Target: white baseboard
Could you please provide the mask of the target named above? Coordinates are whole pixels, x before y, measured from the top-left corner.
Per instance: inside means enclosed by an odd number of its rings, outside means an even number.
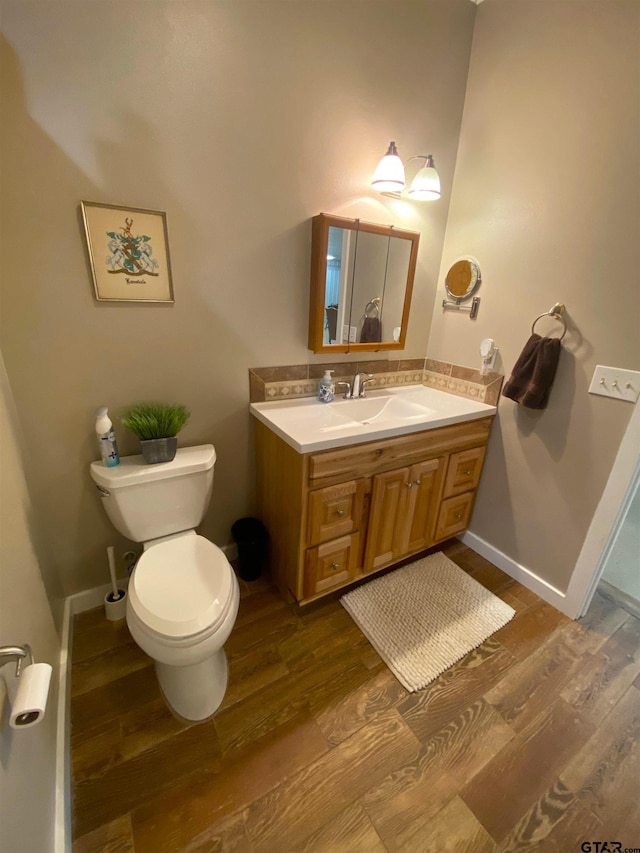
[[[60,653],[57,671],[58,679],[56,735],[55,807],[54,849],[56,853],[71,853],[71,784],[70,761],[70,672],[72,633],[72,616],[71,601],[68,597],[64,603],[62,626],[60,641]]]
[[[111,584],[107,583],[98,587],[88,589],[76,594],[69,596],[66,600],[69,604],[71,616],[83,612],[99,607],[104,603],[104,598],[111,590]],[[129,582],[129,578],[120,578],[118,581],[118,587],[126,590]]]
[[[503,552],[470,531],[466,532],[458,537],[463,543],[487,559],[515,580],[535,593],[541,598],[572,618],[576,618],[577,613],[570,612],[565,594],[524,566],[518,563]]]

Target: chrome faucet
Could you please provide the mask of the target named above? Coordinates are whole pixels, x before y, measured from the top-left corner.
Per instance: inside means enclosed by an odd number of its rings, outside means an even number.
[[[364,373],[364,372],[355,373],[351,389],[350,398],[365,397],[366,384],[374,379],[373,374]],[[366,377],[363,379],[360,377]]]

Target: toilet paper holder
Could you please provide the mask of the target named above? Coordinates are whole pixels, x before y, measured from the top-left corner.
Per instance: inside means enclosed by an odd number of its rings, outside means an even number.
[[[0,646],[0,668],[12,662],[16,662],[16,670],[15,674],[18,678],[22,670],[22,663],[25,657],[29,657],[29,663],[31,666],[34,662],[33,654],[31,648],[27,643],[23,645],[9,646]]]
[[[17,689],[11,704],[11,710],[9,718],[9,726],[14,729],[29,728],[41,722],[45,714],[52,672],[52,667],[46,663],[35,664],[33,654],[30,646],[26,644],[13,646],[0,646],[0,668],[11,662],[16,662]],[[28,665],[23,669],[22,665],[25,658],[29,661]]]

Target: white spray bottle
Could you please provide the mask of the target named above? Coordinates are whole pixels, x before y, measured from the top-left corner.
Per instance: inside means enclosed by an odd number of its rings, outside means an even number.
[[[102,461],[104,466],[109,467],[113,467],[119,464],[120,460],[114,431],[112,423],[108,415],[108,407],[101,407],[96,410],[96,424],[95,428],[99,443]]]

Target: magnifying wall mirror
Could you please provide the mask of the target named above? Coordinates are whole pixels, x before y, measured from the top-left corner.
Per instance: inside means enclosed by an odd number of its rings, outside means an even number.
[[[465,257],[457,261],[452,265],[447,273],[445,280],[445,289],[450,298],[464,301],[470,298],[481,284],[481,275],[479,265],[477,261],[470,257]]]
[[[480,299],[474,295],[482,282],[479,264],[473,257],[463,257],[454,262],[447,272],[445,279],[445,290],[451,301],[445,299],[442,304],[443,308],[469,312],[471,320],[477,316]],[[471,306],[461,305],[468,299],[472,299]]]
[[[342,352],[404,349],[419,242],[419,233],[342,217],[320,214],[312,219],[312,252],[309,333],[309,349],[315,352]]]

